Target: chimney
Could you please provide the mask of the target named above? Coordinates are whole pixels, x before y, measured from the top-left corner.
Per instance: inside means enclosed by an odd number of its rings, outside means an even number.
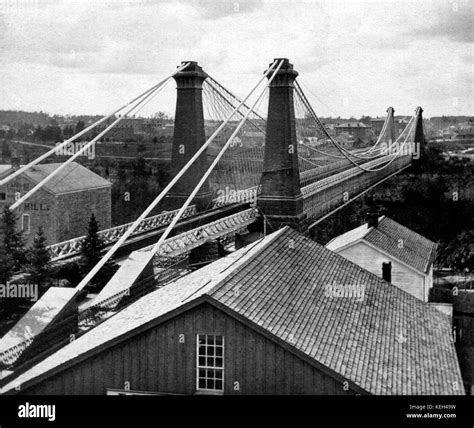
[[[368,212],[367,210],[366,215],[367,227],[369,228],[374,227],[374,228],[378,226],[378,222],[379,212],[377,205],[375,204],[373,196],[369,196],[368,198],[367,196],[366,202],[368,206]]]
[[[16,154],[12,154],[11,159],[11,166],[14,171],[18,170],[20,167],[20,156],[19,158]]]
[[[367,227],[369,228],[374,227],[375,229],[378,225],[378,219],[379,215],[377,211],[375,210],[371,210],[366,213],[367,222]]]
[[[388,282],[391,282],[391,271],[392,265],[391,267],[391,262],[383,262],[382,265],[382,279]]]

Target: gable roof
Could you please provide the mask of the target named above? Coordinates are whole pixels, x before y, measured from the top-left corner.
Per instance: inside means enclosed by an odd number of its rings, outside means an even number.
[[[72,162],[68,164],[50,180],[42,186],[44,189],[54,194],[61,194],[88,190],[92,189],[110,187],[112,183],[92,171],[76,162]],[[36,184],[38,183],[63,164],[61,163],[50,163],[46,164],[36,164],[21,174],[26,177]],[[7,170],[13,170],[10,166]]]
[[[331,240],[326,246],[329,250],[336,251],[342,248],[350,245],[361,240],[365,241],[391,256],[419,271],[424,273],[428,272],[435,259],[436,255],[437,244],[406,227],[385,216],[380,216],[377,227],[368,227],[367,223],[349,231]]]
[[[186,302],[190,303],[211,289],[234,269],[239,268],[260,246],[264,245],[272,237],[270,236],[250,249],[243,248],[196,271],[183,278],[156,290],[140,299],[97,326],[37,364],[0,389],[1,394],[15,387],[19,382],[26,387],[25,383],[51,371],[66,363],[74,361],[78,357],[85,356],[90,352],[123,336],[183,306]]]
[[[167,316],[173,316],[204,299],[237,316],[243,322],[278,342],[285,342],[294,352],[340,378],[347,379],[361,390],[374,394],[461,394],[462,380],[452,338],[449,318],[410,295],[291,229],[285,227],[253,245],[240,250],[145,296],[36,365],[2,388],[0,393],[10,390],[19,382],[24,385],[64,369],[75,362],[157,324]],[[327,286],[331,284],[347,287],[354,284],[364,289],[363,299],[337,297],[327,294]]]

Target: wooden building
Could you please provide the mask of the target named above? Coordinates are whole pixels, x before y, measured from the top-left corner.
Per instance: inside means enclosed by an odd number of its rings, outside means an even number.
[[[141,393],[170,394],[440,394],[463,394],[462,381],[454,347],[449,319],[440,312],[291,229],[285,227],[260,240],[144,296],[2,386],[1,394],[124,394]],[[364,294],[350,297],[343,289],[357,283]],[[328,284],[339,285],[339,293],[328,293]]]
[[[430,290],[433,286],[433,264],[436,257],[437,244],[385,216],[375,217],[373,222],[369,222],[345,233],[331,240],[326,246],[329,250],[334,251],[365,269],[384,279],[425,302],[428,301]]]

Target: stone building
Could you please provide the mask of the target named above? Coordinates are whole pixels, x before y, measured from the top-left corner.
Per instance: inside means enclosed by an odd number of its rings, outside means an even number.
[[[22,231],[27,244],[31,244],[39,226],[43,227],[48,245],[71,239],[85,234],[88,222],[93,212],[101,229],[111,228],[111,183],[78,163],[72,162],[62,170],[15,210],[18,217],[19,226]],[[59,163],[39,164],[29,169],[11,181],[0,187],[0,209],[11,205],[20,197],[24,195],[48,175],[60,166],[60,162]],[[11,166],[5,165],[0,165],[0,179],[10,174],[19,167],[19,162],[14,160]]]

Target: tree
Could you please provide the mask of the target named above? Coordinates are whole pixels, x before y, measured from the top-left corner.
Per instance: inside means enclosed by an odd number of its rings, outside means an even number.
[[[447,245],[439,249],[438,262],[442,265],[453,269],[457,272],[461,272],[466,271],[471,273],[474,269],[474,253],[471,252],[471,247],[474,237],[474,231],[467,231],[459,234]]]
[[[67,125],[67,127],[66,125],[62,131],[63,135],[63,136],[66,140],[67,139],[71,138],[74,134],[74,129],[71,125]]]
[[[33,135],[33,137],[34,141],[42,141],[43,131],[42,127],[39,124],[35,129]]]
[[[30,279],[34,284],[37,284],[44,289],[50,282],[50,271],[51,273],[50,264],[51,258],[49,252],[46,247],[46,239],[42,227],[40,226],[34,239],[32,247],[29,249],[27,257],[28,261],[27,272],[29,273]]]
[[[154,116],[154,118],[159,125],[160,125],[166,121],[170,119],[169,118],[164,112],[157,112]]]
[[[87,234],[81,246],[81,254],[79,263],[82,275],[87,275],[98,262],[102,259],[105,247],[105,243],[99,234],[99,225],[94,214],[92,214],[88,225]],[[108,261],[91,281],[91,286],[87,288],[92,291],[95,291],[102,288],[110,278],[118,267],[115,263]]]
[[[85,273],[89,272],[100,260],[102,256],[102,250],[104,247],[104,243],[98,233],[99,231],[99,226],[94,214],[92,214],[88,226],[87,235],[82,243],[81,248],[81,260],[80,264]]]
[[[10,159],[12,154],[8,142],[4,141],[2,147],[2,156],[3,160]]]
[[[12,256],[5,250],[5,246],[2,244],[0,244],[0,284],[5,284],[10,279],[13,269],[13,265],[14,265]]]
[[[3,242],[5,252],[11,256],[12,262],[12,270],[15,271],[20,269],[27,261],[26,257],[25,242],[21,231],[17,230],[16,224],[17,220],[13,212],[6,206],[3,213],[3,229],[4,233]]]
[[[85,122],[81,120],[79,120],[76,125],[74,130],[74,134],[76,134],[83,130],[85,127]]]

